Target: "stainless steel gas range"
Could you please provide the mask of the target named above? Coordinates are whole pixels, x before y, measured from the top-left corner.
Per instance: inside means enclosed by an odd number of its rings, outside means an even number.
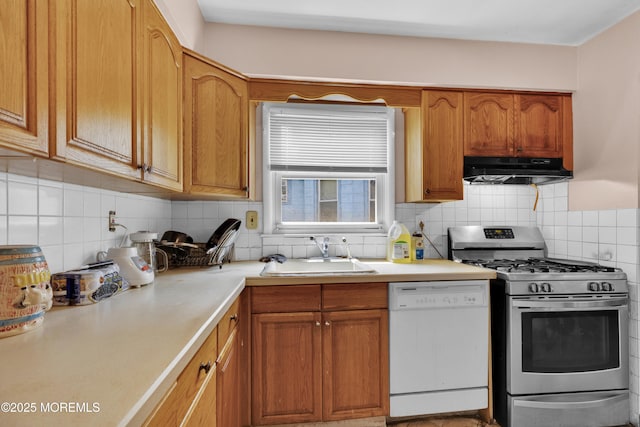
[[[537,227],[464,226],[448,228],[449,259],[496,270],[498,278],[490,286],[491,311],[493,398],[495,419],[503,426],[524,427],[599,427],[623,425],[629,422],[628,290],[626,274],[619,269],[586,262],[545,258],[544,238]]]

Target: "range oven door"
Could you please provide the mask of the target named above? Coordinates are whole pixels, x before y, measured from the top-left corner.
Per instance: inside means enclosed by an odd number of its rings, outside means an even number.
[[[514,395],[624,389],[628,388],[628,296],[614,295],[556,298],[517,297],[513,296],[508,297],[509,321],[507,328],[507,393]]]

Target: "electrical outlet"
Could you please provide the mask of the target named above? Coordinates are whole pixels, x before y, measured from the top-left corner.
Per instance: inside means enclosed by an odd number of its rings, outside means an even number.
[[[108,216],[108,229],[110,232],[114,232],[116,231],[115,220],[116,212],[110,210]]]
[[[246,214],[246,228],[249,229],[257,229],[258,225],[258,215],[257,211],[247,211]]]

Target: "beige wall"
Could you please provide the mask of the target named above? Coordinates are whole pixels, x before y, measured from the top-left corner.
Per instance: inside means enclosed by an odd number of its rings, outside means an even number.
[[[250,76],[373,82],[454,87],[467,87],[567,91],[574,91],[574,138],[575,178],[569,185],[569,209],[576,210],[635,208],[639,206],[640,120],[640,54],[633,44],[640,39],[640,11],[579,47],[553,46],[402,37],[348,33],[296,30],[204,23],[195,0],[155,0],[184,45]]]
[[[578,89],[574,97],[574,136],[575,178],[569,185],[569,210],[588,210],[638,207],[640,123],[640,51],[637,44],[640,39],[640,11],[578,47]]]
[[[205,55],[234,69],[253,76],[274,76],[313,79],[325,79],[459,87],[478,87],[573,91],[577,87],[576,64],[576,48],[570,47],[464,41],[303,30],[294,30],[209,23],[205,25]]]
[[[187,48],[201,52],[203,51],[203,38],[205,22],[202,16],[196,0],[154,0],[163,15],[176,34],[182,45]]]

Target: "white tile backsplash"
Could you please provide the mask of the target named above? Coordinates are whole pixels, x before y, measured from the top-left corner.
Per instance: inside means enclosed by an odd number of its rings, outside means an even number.
[[[545,236],[549,250],[549,256],[596,262],[621,268],[627,275],[630,292],[630,379],[631,401],[631,420],[638,420],[640,408],[640,342],[638,334],[640,320],[638,314],[640,303],[638,293],[638,282],[640,266],[639,251],[640,237],[639,209],[628,209],[568,212],[564,200],[557,199],[566,197],[568,184],[564,183],[541,187],[541,199],[543,204],[554,206],[553,210],[545,210],[537,214],[537,225],[542,228],[551,222],[555,224],[553,236]],[[559,223],[566,214],[566,227]]]
[[[52,273],[75,268],[85,263],[94,261],[97,252],[119,244],[123,236],[133,231],[149,229],[160,232],[166,231],[171,225],[171,202],[143,196],[129,195],[111,191],[41,179],[9,174],[0,174],[0,244],[37,244],[42,248]],[[119,226],[115,233],[108,231],[108,210],[116,210],[118,222],[126,226],[128,231]]]
[[[266,254],[281,253],[289,257],[318,256],[319,251],[307,236],[262,236],[263,207],[261,202],[199,201],[170,201],[9,174],[0,173],[0,244],[37,244],[41,246],[52,272],[67,270],[94,260],[97,252],[120,244],[129,233],[140,230],[148,230],[161,233],[172,229],[189,233],[197,241],[206,241],[214,230],[227,218],[235,217],[243,222],[234,257],[240,260],[254,260]],[[394,215],[413,232],[421,221],[431,243],[425,242],[426,258],[447,257],[447,228],[451,226],[480,224],[539,226],[545,236],[549,256],[599,262],[621,268],[627,273],[631,292],[632,417],[637,420],[640,403],[639,383],[640,341],[638,334],[638,298],[640,214],[638,209],[587,211],[568,211],[568,184],[564,183],[539,187],[539,202],[535,211],[536,190],[529,186],[480,186],[464,184],[464,200],[437,204],[398,203]],[[354,256],[384,258],[386,251],[386,235],[348,235],[351,252]],[[247,210],[258,211],[258,230],[247,230],[244,224]],[[340,241],[341,235],[332,235],[331,255],[341,255],[346,252]],[[108,232],[108,210],[116,210],[118,226],[115,232]]]
[[[40,216],[62,216],[64,212],[63,201],[63,190],[61,187],[42,185],[38,186],[38,212]]]
[[[10,181],[10,185],[8,187],[8,197],[7,202],[9,215],[38,215],[38,188],[37,184]]]

